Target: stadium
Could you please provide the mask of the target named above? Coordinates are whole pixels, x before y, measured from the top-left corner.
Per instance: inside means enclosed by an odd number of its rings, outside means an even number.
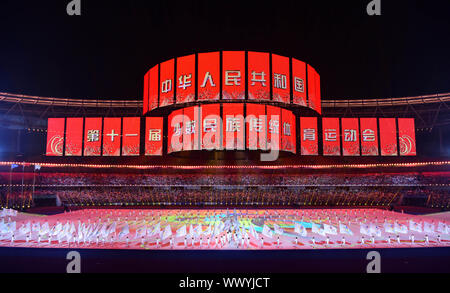
[[[143,271],[204,271],[205,267],[189,267],[190,259],[195,258],[209,264],[221,259],[222,265],[212,265],[213,270],[269,271],[268,264],[281,263],[279,271],[321,270],[320,260],[330,260],[334,254],[349,260],[348,271],[359,270],[361,265],[356,259],[372,250],[381,251],[393,264],[399,257],[420,259],[410,271],[447,256],[450,243],[450,138],[450,93],[394,98],[333,99],[321,96],[320,69],[295,58],[267,52],[241,51],[197,52],[163,61],[150,68],[143,78],[143,96],[134,100],[76,99],[0,93],[0,109],[2,141],[0,146],[1,212],[0,244],[5,261],[18,271],[17,256],[33,250],[38,255],[78,249],[94,261],[119,253],[122,261],[139,262],[134,269],[139,270],[146,261],[155,262],[157,269],[145,267]],[[238,268],[223,258],[246,260]],[[447,270],[445,261],[432,267],[437,271]],[[88,270],[108,270],[107,265],[93,265]],[[306,258],[312,263],[300,267],[297,262]]]

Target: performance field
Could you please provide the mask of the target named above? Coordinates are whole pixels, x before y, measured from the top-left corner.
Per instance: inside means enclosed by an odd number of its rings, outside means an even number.
[[[318,249],[350,249],[446,247],[450,246],[450,213],[442,213],[423,216],[418,216],[378,209],[212,209],[152,209],[148,210],[136,209],[85,209],[49,216],[27,214],[5,209],[1,213],[0,232],[0,246],[7,247],[49,248],[121,249],[174,250],[273,250]]]

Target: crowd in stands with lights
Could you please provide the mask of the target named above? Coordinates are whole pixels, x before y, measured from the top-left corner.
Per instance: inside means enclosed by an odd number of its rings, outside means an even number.
[[[61,204],[68,207],[79,206],[135,205],[253,205],[332,206],[383,206],[388,207],[399,204],[406,198],[417,200],[419,205],[444,209],[450,209],[450,187],[449,183],[450,172],[437,173],[345,174],[199,174],[174,175],[170,174],[147,174],[43,173],[36,176],[35,185],[26,184],[23,188],[20,184],[8,185],[6,180],[2,180],[0,205],[25,209],[33,205],[33,197],[55,196]]]
[[[450,189],[437,187],[433,190],[410,187],[403,188],[395,187],[338,187],[329,188],[323,187],[316,188],[310,187],[299,188],[295,187],[277,187],[257,188],[241,187],[215,188],[211,187],[205,188],[165,187],[107,187],[95,186],[97,187],[47,188],[37,191],[38,195],[55,195],[62,204],[67,207],[94,206],[158,205],[169,206],[184,206],[197,205],[201,206],[216,205],[237,205],[258,206],[262,205],[295,206],[374,206],[391,207],[402,203],[403,198],[421,198],[423,202],[419,205],[446,209],[450,208]]]
[[[181,185],[179,186],[192,185],[214,186],[221,185],[412,185],[435,184],[448,184],[450,173],[444,173],[439,176],[428,176],[421,174],[410,173],[402,174],[311,174],[305,175],[293,174],[231,174],[227,175],[209,174],[160,175],[124,174],[107,174],[85,173],[70,174],[68,173],[44,173],[40,175],[38,183],[42,185],[52,185],[67,186],[76,185],[80,186],[93,185],[163,185]]]

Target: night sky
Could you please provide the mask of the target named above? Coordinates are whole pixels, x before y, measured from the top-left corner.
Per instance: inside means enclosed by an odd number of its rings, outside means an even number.
[[[0,92],[56,97],[122,99],[142,98],[143,76],[150,67],[168,59],[197,52],[224,50],[250,50],[270,52],[297,58],[313,65],[321,75],[323,98],[359,98],[396,97],[450,92],[450,1],[381,0],[383,16],[367,16],[365,7],[371,0],[257,1],[173,1],[137,0],[120,1],[110,0],[82,0],[82,16],[68,16],[65,9],[70,0],[48,1],[0,0]]]

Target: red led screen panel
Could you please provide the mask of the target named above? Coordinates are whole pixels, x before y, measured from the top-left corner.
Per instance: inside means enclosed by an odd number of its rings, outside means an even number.
[[[268,149],[275,150],[281,150],[281,131],[282,119],[281,108],[274,106],[267,105],[267,145]]]
[[[143,112],[144,116],[148,111],[149,93],[149,72],[147,72],[144,77],[144,84],[143,101]]]
[[[207,105],[201,105],[201,122],[202,144],[202,149],[211,150],[216,150],[221,149],[221,127],[220,108],[220,104],[211,104]]]
[[[183,136],[184,130],[183,123],[184,123],[183,108],[178,110],[174,111],[168,116],[168,144],[167,148],[168,148],[167,152],[169,153],[181,151],[183,148]]]
[[[245,99],[245,83],[246,79],[245,74],[245,51],[224,51],[223,54],[222,93],[222,98],[225,99],[234,100]]]
[[[64,130],[65,118],[48,118],[47,136],[46,153],[47,156],[62,156],[63,154],[64,134]]]
[[[343,156],[360,156],[359,135],[360,134],[359,127],[359,123],[358,118],[341,118],[342,130],[342,140]]]
[[[398,156],[397,145],[396,121],[395,118],[379,118],[380,135],[381,155],[384,156]]]
[[[226,150],[244,150],[245,148],[244,139],[245,135],[244,114],[244,104],[239,103],[239,104],[230,103],[230,104],[223,104],[223,144]]]
[[[272,53],[272,76],[273,74],[272,82],[273,100],[276,101],[290,104],[290,78],[289,59],[288,57],[280,56]]]
[[[194,101],[195,97],[195,54],[190,55],[182,57],[177,59],[177,77],[176,82],[177,80],[176,101],[178,103],[186,103]]]
[[[199,53],[198,56],[198,99],[199,101],[206,100],[218,100],[220,97],[220,52],[212,52],[210,53]]]
[[[320,77],[314,68],[309,65],[307,65],[308,75],[308,97],[309,107],[321,114],[321,107],[320,86]]]
[[[322,118],[322,125],[323,147],[323,156],[340,156],[340,133],[339,118]]]
[[[122,156],[138,156],[140,153],[140,117],[123,117],[123,127],[122,150]]]
[[[163,117],[146,117],[146,122],[145,145],[145,156],[163,156]]]
[[[248,98],[251,100],[270,100],[270,74],[269,59],[270,57],[269,53],[252,52],[248,52]]]
[[[377,118],[360,118],[360,122],[361,144],[361,152],[362,156],[376,156],[379,154],[378,139],[378,135]]]
[[[282,141],[281,148],[282,150],[291,152],[295,154],[296,152],[296,133],[295,116],[292,112],[288,110],[282,109],[282,116],[281,135]]]
[[[103,156],[120,156],[121,129],[121,118],[104,118],[103,125],[104,130],[103,131],[103,148],[102,152]]]
[[[416,154],[415,128],[414,119],[412,118],[398,118],[399,139],[400,155],[403,156],[415,156]]]
[[[183,117],[183,150],[199,150],[199,138],[201,126],[199,120],[199,106],[184,108]]]
[[[157,65],[150,69],[149,74],[149,103],[148,101],[149,111],[150,111],[158,107],[159,86],[159,75],[158,77],[159,71],[159,65]]]
[[[316,101],[315,103],[316,107],[316,111],[320,114],[322,114],[321,103],[321,95],[320,80],[320,76],[316,71],[316,76],[315,80],[316,86]]]
[[[160,76],[160,107],[166,106],[168,105],[172,105],[174,100],[174,89],[176,85],[174,81],[174,59],[172,59],[161,63]]]
[[[301,155],[318,155],[318,140],[317,117],[300,117],[300,133],[301,151]]]
[[[65,156],[81,156],[83,148],[82,146],[83,138],[83,118],[66,118],[66,126],[65,149]]]
[[[303,106],[307,106],[306,87],[307,87],[306,80],[306,64],[303,62],[296,59],[292,59],[292,66],[293,98],[293,103],[299,105]]]
[[[267,149],[266,137],[267,133],[267,125],[266,112],[265,105],[257,104],[247,104],[247,113],[246,117],[247,131],[247,148],[251,150],[261,149],[262,151]]]
[[[102,118],[85,118],[84,139],[84,156],[101,156],[101,148],[102,126]]]

